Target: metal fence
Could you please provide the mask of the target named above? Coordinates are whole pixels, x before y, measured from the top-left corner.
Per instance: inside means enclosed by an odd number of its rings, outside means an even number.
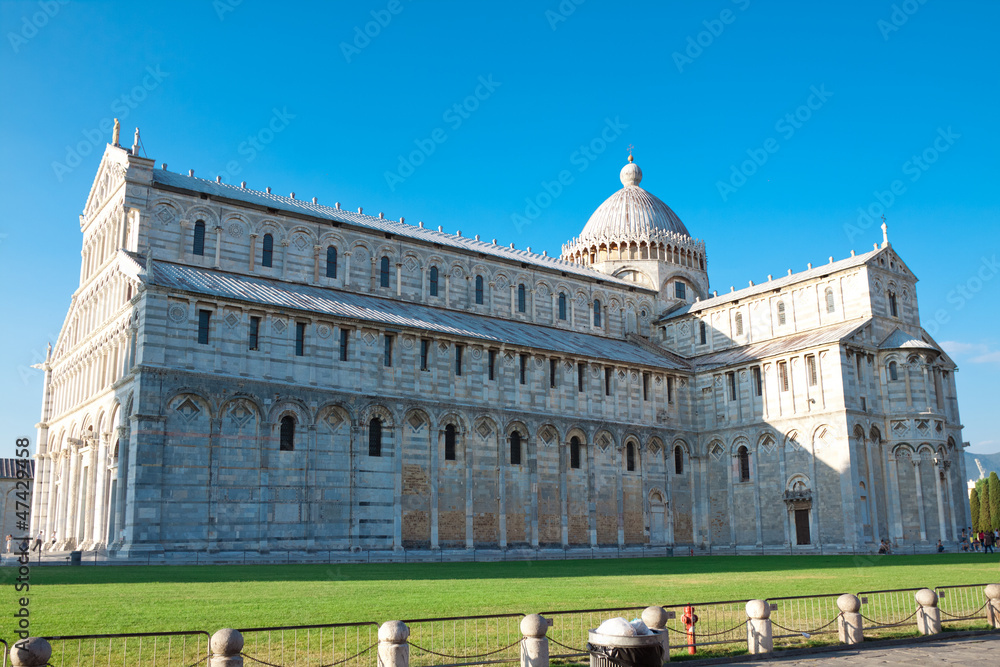
[[[915,599],[915,594],[921,588],[908,588],[861,592],[856,595],[861,601],[861,612],[863,620],[863,630],[866,637],[870,637],[903,632],[916,626],[913,620],[919,606]]]
[[[520,658],[519,644],[522,638],[520,623],[524,617],[523,613],[507,614],[417,619],[403,620],[409,629],[410,663],[413,667],[421,667],[433,665],[438,667],[518,662]]]
[[[377,663],[377,640],[378,624],[374,622],[248,628],[238,630],[244,637],[243,655],[250,659],[250,664],[261,662],[283,665],[343,665],[347,667],[375,667]]]
[[[44,637],[52,646],[52,655],[48,663],[53,667],[74,667],[86,665],[113,667],[129,667],[133,665],[145,667],[182,667],[208,665],[210,634],[202,631],[50,636]]]
[[[829,641],[829,637],[838,635],[838,620],[841,612],[836,602],[841,594],[827,594],[825,595],[778,597],[767,600],[771,605],[770,618],[772,622],[775,645],[784,648],[790,648],[807,643],[817,643],[814,637],[819,637],[821,641]]]
[[[988,613],[986,609],[989,603],[984,596],[984,589],[987,584],[945,586],[935,589],[939,598],[938,606],[940,610],[942,623],[950,627],[965,629],[977,626],[981,626],[988,622]]]
[[[412,667],[458,667],[519,662],[523,613],[508,614],[405,619],[408,631]],[[329,624],[238,629],[244,638],[243,654],[251,664],[363,667],[378,667],[377,647],[379,624],[374,622]],[[208,664],[210,634],[202,631],[58,636],[45,637],[53,647],[51,667],[128,667],[132,666],[195,667]],[[746,600],[731,600],[666,606],[669,641],[674,655],[687,653],[693,645],[699,656],[709,657],[746,647],[747,632]],[[785,649],[810,644],[837,642],[838,594],[770,598],[768,602],[776,649]],[[541,611],[549,622],[550,658],[569,663],[587,655],[588,632],[612,617],[640,618],[645,606]],[[916,633],[917,588],[859,592],[865,637],[871,639]],[[942,623],[952,629],[971,629],[988,625],[984,584],[937,587]],[[690,638],[682,618],[689,609],[698,617]],[[9,643],[0,639],[3,651],[0,667],[8,666]]]

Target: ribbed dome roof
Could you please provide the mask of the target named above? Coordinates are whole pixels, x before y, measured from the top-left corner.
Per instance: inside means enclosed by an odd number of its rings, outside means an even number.
[[[624,187],[605,200],[592,215],[579,236],[579,240],[617,240],[656,236],[660,233],[667,232],[690,237],[688,230],[676,214],[662,201],[639,186],[642,178],[642,171],[633,161],[630,155],[629,162],[621,171],[620,178]]]

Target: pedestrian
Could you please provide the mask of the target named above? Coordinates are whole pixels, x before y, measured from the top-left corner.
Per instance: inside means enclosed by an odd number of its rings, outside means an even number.
[[[995,536],[992,530],[985,531],[983,541],[984,553],[995,553],[994,548],[995,540]]]
[[[9,554],[11,553],[12,534],[8,534],[5,539],[6,541],[6,553]]]
[[[939,539],[937,542],[936,550],[939,554],[940,553],[945,551],[945,547],[943,545],[941,540]]]
[[[32,551],[36,551],[40,554],[42,547],[44,532],[44,530],[39,530],[34,542],[32,549]]]

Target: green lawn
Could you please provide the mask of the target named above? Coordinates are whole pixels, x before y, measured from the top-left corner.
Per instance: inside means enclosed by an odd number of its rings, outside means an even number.
[[[921,556],[856,557],[760,556],[530,562],[351,565],[47,567],[32,567],[30,602],[33,635],[110,633],[202,629],[210,632],[222,627],[311,624],[390,619],[663,604],[850,592],[1000,581],[1000,557],[977,554],[944,554]],[[0,579],[0,614],[9,619],[15,603],[12,568],[1,568]]]

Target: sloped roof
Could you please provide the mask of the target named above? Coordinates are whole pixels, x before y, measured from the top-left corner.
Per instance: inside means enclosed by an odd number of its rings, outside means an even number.
[[[570,331],[542,325],[513,321],[333,289],[305,285],[165,262],[153,261],[152,279],[146,276],[147,283],[175,290],[304,311],[376,325],[405,328],[480,340],[485,344],[511,344],[562,354],[574,355],[629,364],[658,367],[671,370],[690,371],[689,367],[672,357],[660,356],[626,341]]]
[[[809,331],[732,348],[718,352],[712,352],[696,357],[692,361],[698,372],[716,368],[751,363],[762,359],[839,341],[856,333],[869,322],[872,318],[857,318],[845,322]]]
[[[879,344],[879,349],[920,349],[931,350],[939,353],[943,351],[936,346],[897,328],[892,332]]]
[[[728,303],[776,290],[789,285],[823,276],[862,265],[885,250],[885,247],[865,253],[796,273],[739,290],[699,301],[668,313],[661,317],[660,322],[681,317]]]
[[[598,281],[632,290],[653,291],[639,286],[632,282],[613,277],[581,265],[559,259],[487,242],[416,226],[397,221],[317,204],[311,202],[174,173],[161,169],[153,169],[153,183],[172,188],[210,195],[356,226],[371,230],[456,249],[469,253],[481,254],[518,263],[524,263],[539,269],[567,274],[592,281]]]
[[[0,479],[17,479],[18,459],[12,458],[0,458]],[[26,469],[28,474],[28,479],[34,479],[35,460],[28,460]]]

